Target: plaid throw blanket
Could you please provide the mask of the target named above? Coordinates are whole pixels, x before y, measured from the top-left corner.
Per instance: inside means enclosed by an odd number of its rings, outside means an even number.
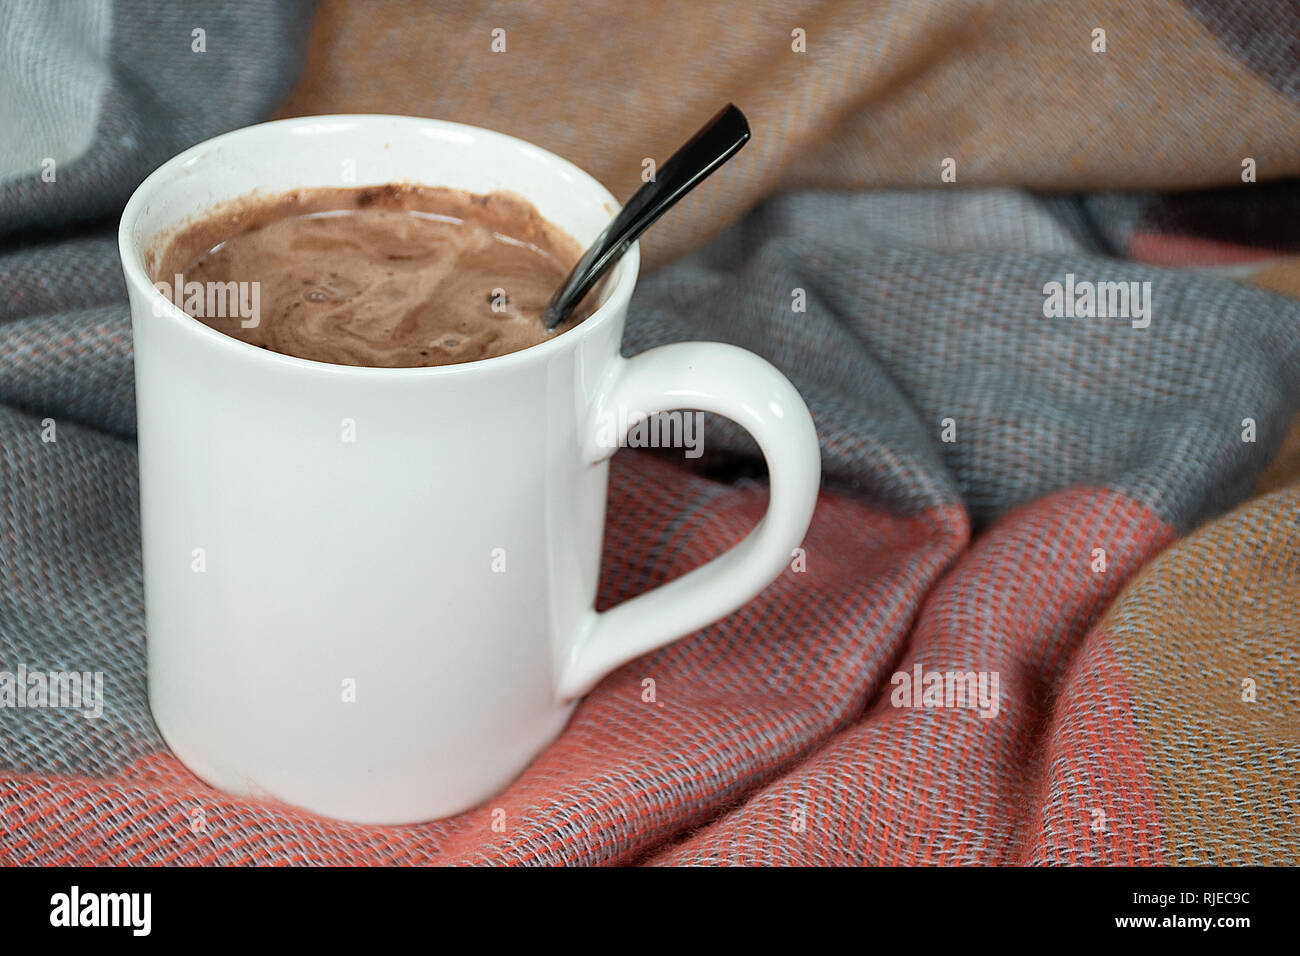
[[[1300,404],[1300,192],[1283,180],[1300,172],[1300,57],[1273,37],[1296,34],[1300,17],[1282,0],[1049,3],[749,3],[742,20],[701,3],[664,17],[656,4],[634,4],[595,33],[577,5],[322,3],[17,3],[0,11],[0,668],[103,673],[102,715],[48,707],[0,707],[0,857],[12,863],[777,863],[1295,863],[1300,855],[1300,440],[1285,437]],[[633,302],[625,351],[699,337],[747,346],[784,369],[812,407],[823,447],[825,488],[802,555],[760,598],[727,619],[611,675],[584,700],[564,734],[505,792],[454,819],[396,829],[353,826],[211,790],[165,749],[147,710],[129,318],[111,230],[128,193],[149,170],[188,144],[274,114],[375,111],[430,115],[499,128],[572,157],[625,197],[686,133],[728,98],[750,114],[755,143],[647,237],[648,272]],[[760,458],[741,431],[710,418],[703,459],[625,450],[613,468],[601,601],[610,604],[681,573],[744,536],[766,506]]]

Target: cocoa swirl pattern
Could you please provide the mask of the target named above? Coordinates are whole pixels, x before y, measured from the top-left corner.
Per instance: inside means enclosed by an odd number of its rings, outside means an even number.
[[[550,338],[539,319],[546,303],[582,253],[579,244],[520,197],[502,193],[481,196],[442,187],[392,185],[372,188],[304,190],[268,198],[251,197],[222,207],[174,236],[153,272],[155,281],[172,282],[178,273],[185,283],[259,283],[257,325],[244,329],[241,314],[218,315],[187,308],[199,320],[223,333],[280,353],[328,363],[375,367],[414,367],[462,363],[518,351]],[[581,311],[567,328],[590,313]]]

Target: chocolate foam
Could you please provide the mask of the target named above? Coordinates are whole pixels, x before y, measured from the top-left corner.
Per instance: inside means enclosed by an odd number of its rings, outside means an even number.
[[[415,367],[462,363],[511,353],[551,339],[540,319],[545,305],[583,252],[576,240],[543,218],[530,202],[508,193],[478,195],[443,187],[388,185],[383,187],[307,189],[270,197],[250,197],[223,205],[175,234],[152,270],[154,282],[172,283],[179,273],[186,283],[259,283],[257,325],[245,329],[238,313],[224,317],[186,309],[210,327],[256,346],[297,357],[336,364],[376,367]],[[591,313],[586,304],[560,332]]]

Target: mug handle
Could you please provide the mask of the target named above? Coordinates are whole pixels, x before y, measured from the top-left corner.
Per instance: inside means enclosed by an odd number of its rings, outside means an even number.
[[[821,468],[819,444],[811,415],[795,388],[776,368],[752,352],[722,343],[694,342],[659,346],[630,359],[618,358],[601,385],[585,428],[584,455],[592,466],[611,458],[626,434],[625,430],[613,444],[603,434],[619,408],[630,410],[624,418],[681,409],[715,412],[747,428],[763,452],[769,471],[769,502],[766,514],[744,540],[716,558],[682,576],[602,612],[590,611],[567,649],[559,677],[558,695],[566,702],[584,694],[613,669],[718,620],[748,602],[782,572],[806,533],[817,501]]]

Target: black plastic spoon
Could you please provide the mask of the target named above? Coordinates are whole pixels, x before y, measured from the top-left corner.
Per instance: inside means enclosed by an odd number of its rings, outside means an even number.
[[[728,104],[662,165],[654,178],[635,193],[618,215],[588,249],[547,305],[542,317],[547,331],[552,331],[564,322],[589,290],[625,253],[641,234],[681,198],[737,152],[751,136],[747,120],[736,106]]]

